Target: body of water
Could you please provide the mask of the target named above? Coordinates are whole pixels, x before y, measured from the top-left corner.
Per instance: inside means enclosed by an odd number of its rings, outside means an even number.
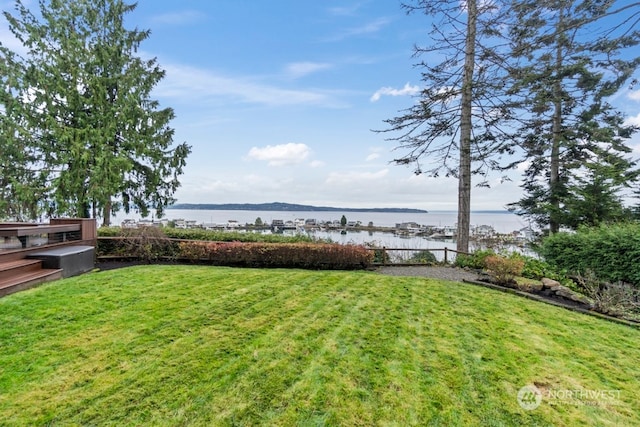
[[[178,219],[195,220],[198,224],[205,223],[225,224],[230,220],[234,220],[242,224],[249,223],[253,224],[258,216],[264,222],[269,224],[274,220],[292,221],[299,218],[312,219],[319,221],[329,221],[340,220],[343,214],[350,221],[360,221],[364,226],[372,222],[375,227],[394,227],[397,223],[414,222],[424,226],[442,227],[455,225],[457,221],[457,211],[436,211],[424,213],[351,212],[299,211],[255,211],[233,210],[193,210],[167,209],[165,218],[172,220]],[[471,227],[486,225],[493,227],[498,233],[508,233],[524,228],[528,225],[524,219],[508,211],[483,211],[471,213]],[[112,219],[113,225],[119,225],[125,219],[140,219],[139,215],[120,212]]]
[[[456,225],[458,214],[454,211],[437,211],[426,213],[393,213],[367,212],[269,211],[217,210],[190,210],[168,209],[164,218],[171,220],[181,219],[194,220],[198,224],[208,223],[225,224],[230,220],[237,221],[241,224],[249,223],[253,224],[258,216],[264,222],[269,224],[274,220],[293,221],[297,219],[314,219],[318,221],[329,221],[340,220],[343,214],[350,221],[359,221],[365,226],[371,222],[378,227],[394,227],[397,223],[414,222],[424,226],[431,226],[439,228]],[[347,229],[345,235],[338,230],[309,230],[304,233],[319,239],[329,239],[334,242],[345,244],[365,244],[380,247],[406,249],[456,249],[455,240],[436,240],[414,235],[401,235],[388,232]],[[487,225],[492,227],[499,233],[508,233],[525,228],[527,225],[521,217],[506,211],[472,212],[471,219],[472,227]],[[139,215],[125,215],[121,213],[114,218],[113,224],[118,225],[125,219],[139,220]],[[501,249],[522,251],[524,249],[509,245],[497,248]],[[445,256],[443,252],[437,250],[434,254],[439,261]],[[409,253],[398,251],[391,256],[399,257],[410,255]],[[472,242],[470,250],[485,248]],[[284,233],[295,234],[294,230],[288,230]]]

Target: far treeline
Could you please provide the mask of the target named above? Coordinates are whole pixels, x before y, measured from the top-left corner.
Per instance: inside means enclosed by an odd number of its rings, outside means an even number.
[[[492,172],[504,173],[519,166],[524,171],[523,196],[510,207],[552,233],[561,229],[627,219],[639,210],[623,202],[638,192],[639,172],[628,141],[639,128],[611,104],[614,98],[634,90],[640,58],[638,54],[640,2],[585,0],[493,0],[411,0],[401,5],[407,13],[423,13],[430,38],[416,41],[415,56],[424,86],[417,98],[382,130],[396,146],[398,165],[414,165],[415,172],[458,177],[458,250],[468,252],[472,174],[480,175],[485,186]],[[134,208],[145,216],[154,209],[159,218],[172,203],[191,148],[185,143],[175,144],[171,124],[173,109],[163,108],[149,95],[165,74],[155,59],[145,59],[138,55],[142,42],[150,36],[150,30],[126,29],[123,20],[137,6],[120,0],[41,0],[37,11],[30,11],[24,1],[16,0],[13,12],[3,12],[12,33],[23,45],[18,53],[0,44],[0,219],[28,220],[46,216],[100,217],[107,226],[113,213]]]
[[[271,203],[260,203],[256,204],[244,203],[212,204],[174,204],[171,208],[175,209],[218,210],[235,210],[258,211],[280,211],[285,212],[289,211],[302,212],[308,211],[311,212],[367,212],[390,213],[427,213],[426,210],[406,208],[346,208],[306,205],[277,202]]]

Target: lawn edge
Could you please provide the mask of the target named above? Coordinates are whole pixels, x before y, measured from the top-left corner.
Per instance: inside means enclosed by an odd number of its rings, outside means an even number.
[[[462,279],[464,283],[466,283],[481,286],[503,292],[508,293],[522,297],[535,301],[544,303],[579,313],[627,326],[640,330],[640,323],[632,322],[624,319],[606,315],[602,313],[573,306],[556,301],[554,301],[526,292],[482,281]]]

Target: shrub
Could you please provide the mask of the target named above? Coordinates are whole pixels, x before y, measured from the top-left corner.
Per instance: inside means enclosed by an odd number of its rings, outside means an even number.
[[[486,269],[493,278],[496,283],[504,285],[509,285],[513,283],[516,276],[520,276],[524,267],[524,260],[517,257],[511,257],[507,258],[496,255],[490,255],[485,258]]]
[[[599,280],[593,272],[587,271],[584,275],[580,275],[576,279],[583,293],[594,301],[594,309],[602,313],[616,316],[631,317],[635,317],[640,311],[640,291],[624,283],[604,283]]]
[[[407,261],[411,263],[416,263],[428,265],[432,265],[437,264],[437,260],[435,256],[431,251],[427,250],[422,250],[413,254]]]
[[[193,240],[231,242],[235,241],[240,242],[261,242],[284,243],[309,242],[314,242],[313,238],[306,235],[296,235],[290,236],[278,234],[266,234],[250,232],[225,231],[196,229],[186,229],[166,228],[165,232],[168,237],[176,239]]]
[[[196,261],[206,261],[216,265],[220,265],[244,267],[296,268],[317,269],[362,269],[370,267],[373,260],[373,253],[362,246],[356,245],[295,243],[229,242],[180,242],[180,258]]]
[[[133,228],[119,229],[118,236],[107,236],[116,238],[98,240],[97,251],[98,255],[111,255],[136,258],[142,261],[150,263],[161,258],[172,258],[176,253],[178,246],[167,237],[160,228],[154,227],[142,227],[140,228]],[[107,233],[111,233],[110,229],[101,229],[108,230]]]
[[[123,229],[121,235],[125,238],[120,241],[126,255],[132,256],[149,263],[159,259],[174,256],[176,249],[173,242],[164,234],[163,230],[157,227],[143,227],[134,229]]]
[[[122,229],[119,227],[101,227],[97,229],[97,233],[98,237],[113,237],[120,236],[121,234]]]
[[[576,233],[558,233],[548,237],[541,243],[540,252],[544,259],[557,269],[564,270],[573,275],[585,274],[588,270],[594,272],[600,280],[613,283],[620,282],[630,283],[639,288],[640,285],[640,224],[636,223],[608,224],[599,227],[581,228]]]
[[[576,285],[572,279],[568,277],[566,271],[555,268],[547,262],[541,259],[528,256],[519,255],[514,253],[511,257],[519,257],[524,261],[524,265],[521,276],[529,279],[540,280],[543,278],[548,278],[557,281],[563,285],[572,289],[572,290],[580,292],[580,290]]]
[[[373,254],[372,262],[376,264],[387,264],[391,263],[391,258],[388,251],[384,247],[380,248],[375,242],[367,242],[363,245],[368,248],[374,250],[370,250]]]
[[[480,270],[486,267],[485,261],[487,257],[496,255],[493,250],[478,250],[469,255],[459,254],[456,257],[454,265],[458,267],[465,268],[469,268],[476,269]]]
[[[229,242],[233,241],[254,242],[272,242],[277,243],[312,242],[316,241],[312,237],[305,235],[298,235],[290,236],[274,234],[266,234],[249,232],[243,233],[235,231],[207,230],[197,228],[195,229],[180,229],[168,227],[161,228],[166,237],[175,239],[188,240],[213,241],[224,241]],[[128,233],[127,231],[132,229],[116,227],[102,227],[98,229],[98,237],[111,237],[122,236]]]

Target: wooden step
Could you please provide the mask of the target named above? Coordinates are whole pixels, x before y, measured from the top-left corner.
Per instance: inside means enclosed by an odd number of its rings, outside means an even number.
[[[44,282],[60,279],[62,278],[62,269],[37,269],[39,270],[20,273],[5,279],[0,280],[0,297],[16,292],[28,289],[36,286]]]
[[[33,272],[41,270],[42,266],[41,260],[33,259],[23,259],[19,260],[11,261],[0,263],[0,282],[6,279],[29,272]]]

